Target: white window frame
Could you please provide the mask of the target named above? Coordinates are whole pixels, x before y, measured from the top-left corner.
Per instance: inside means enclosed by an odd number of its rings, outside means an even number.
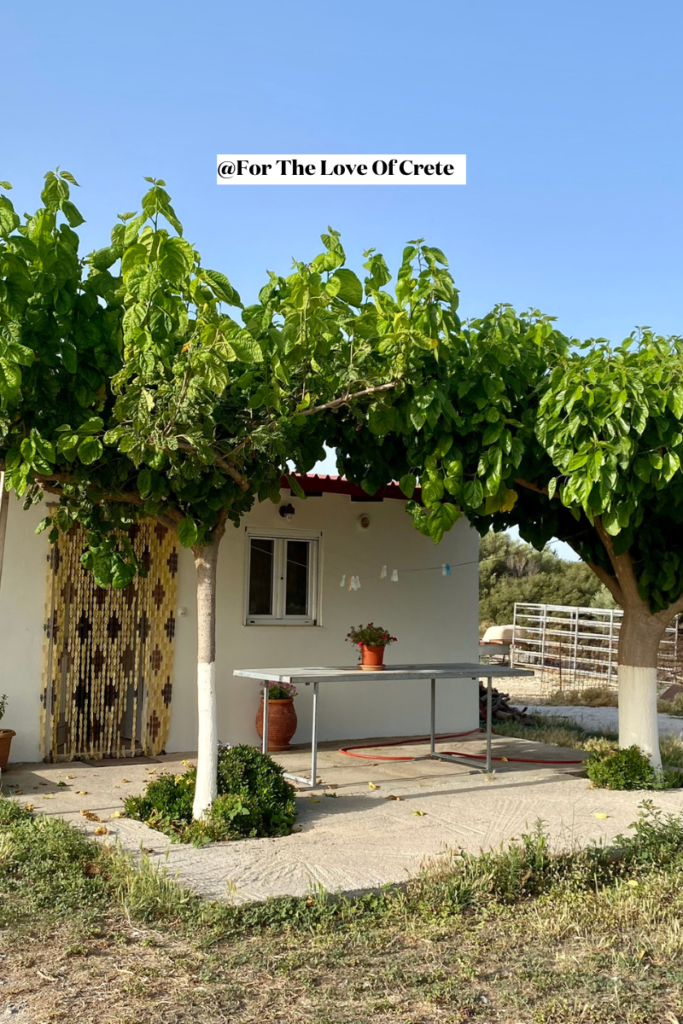
[[[314,531],[246,528],[244,588],[244,626],[320,626],[321,591],[320,579],[322,531]],[[255,539],[274,541],[273,587],[273,614],[265,615],[249,615],[250,570],[252,543]],[[286,560],[287,544],[289,540],[309,542],[308,584],[309,608],[307,615],[286,615]]]

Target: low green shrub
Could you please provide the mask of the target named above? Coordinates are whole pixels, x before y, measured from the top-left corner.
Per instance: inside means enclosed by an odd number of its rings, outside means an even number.
[[[107,889],[106,873],[102,869],[99,846],[74,827],[58,818],[36,817],[16,803],[0,798],[0,925],[14,916],[37,911],[60,915],[104,906]]]
[[[207,817],[201,821],[192,821],[192,809],[196,780],[195,767],[180,775],[163,774],[149,784],[143,796],[129,797],[125,802],[125,811],[128,816],[139,820],[179,841],[189,841],[198,845],[211,841],[283,836],[292,833],[297,814],[294,789],[283,776],[283,769],[269,756],[248,745],[219,748],[217,785],[218,795]]]
[[[681,785],[681,773],[676,769],[666,768],[662,771],[655,771],[645,754],[636,745],[624,749],[603,751],[604,749],[593,750],[587,762],[587,772],[590,780],[597,787],[615,790],[665,789]]]
[[[129,796],[123,804],[127,816],[144,822],[169,834],[182,832],[191,821],[196,778],[196,768],[191,768],[186,773],[179,775],[163,773],[149,782],[143,795],[137,796]]]
[[[582,744],[582,748],[592,753],[603,757],[615,751],[618,747],[616,742],[605,737],[592,736]]]

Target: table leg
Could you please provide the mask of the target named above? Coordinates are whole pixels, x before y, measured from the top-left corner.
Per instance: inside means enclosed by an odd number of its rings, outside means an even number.
[[[317,717],[318,695],[318,689],[319,685],[317,681],[313,685],[312,718],[312,736],[311,741],[312,745],[311,758],[311,785],[315,787],[317,779]]]
[[[430,729],[430,751],[432,758],[435,753],[435,703],[436,693],[435,688],[436,680],[431,678],[431,706]]]
[[[268,718],[269,696],[269,690],[266,685],[263,692],[263,709],[262,732],[262,753],[266,754],[268,750]]]
[[[492,767],[492,680],[490,676],[487,681],[487,705],[486,728],[486,771],[490,774]]]

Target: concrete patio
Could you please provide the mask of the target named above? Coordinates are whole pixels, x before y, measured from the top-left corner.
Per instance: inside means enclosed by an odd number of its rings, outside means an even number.
[[[137,853],[141,848],[182,883],[211,898],[244,902],[282,895],[304,895],[319,885],[330,891],[357,892],[393,882],[401,882],[418,872],[423,863],[455,849],[474,853],[508,843],[542,819],[556,847],[610,839],[627,828],[637,815],[644,793],[614,793],[592,789],[579,765],[537,765],[498,760],[492,776],[470,772],[466,766],[428,760],[380,761],[379,756],[410,756],[426,752],[426,745],[372,750],[373,760],[359,760],[339,753],[339,744],[321,744],[318,770],[323,786],[315,791],[299,791],[299,831],[290,837],[215,844],[201,849],[177,844],[140,823],[118,817],[125,796],[142,791],[147,780],[164,771],[182,772],[191,754],[118,761],[15,764],[2,777],[2,792],[44,814],[61,816],[93,835],[105,825],[104,841],[119,841],[124,849]],[[586,753],[496,736],[493,755],[505,758],[582,759]],[[438,748],[482,754],[484,739],[477,734],[440,744]],[[310,764],[305,746],[276,757],[288,770],[298,772]],[[682,791],[651,794],[656,804],[673,813],[683,813]]]

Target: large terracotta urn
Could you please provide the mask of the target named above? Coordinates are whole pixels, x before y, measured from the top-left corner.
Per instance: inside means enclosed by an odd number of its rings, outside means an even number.
[[[297,717],[294,705],[294,701],[292,697],[284,699],[270,699],[268,707],[268,752],[284,751],[289,748],[291,740],[297,730]],[[256,728],[259,738],[263,739],[263,694],[262,696],[256,718]]]

